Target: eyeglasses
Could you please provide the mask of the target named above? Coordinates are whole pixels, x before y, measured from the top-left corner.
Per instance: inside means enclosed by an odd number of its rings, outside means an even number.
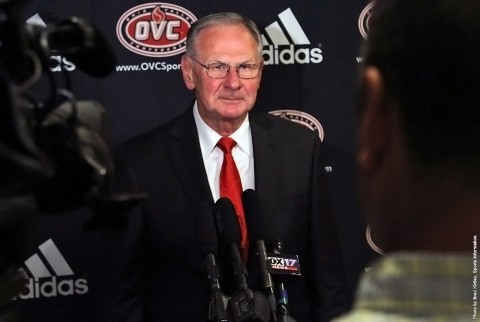
[[[207,75],[212,78],[217,79],[226,78],[229,72],[231,67],[235,68],[238,76],[243,79],[251,79],[257,77],[262,66],[257,64],[244,63],[236,65],[231,65],[221,62],[217,62],[206,64],[206,65],[201,63],[193,58],[189,57],[194,61],[200,65],[205,68]]]

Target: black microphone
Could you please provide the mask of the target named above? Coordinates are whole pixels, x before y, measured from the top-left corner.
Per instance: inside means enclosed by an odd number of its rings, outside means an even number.
[[[266,251],[265,240],[269,240],[270,238],[267,227],[264,212],[263,212],[257,195],[255,191],[251,189],[246,189],[242,195],[242,199],[246,221],[251,238],[255,243],[262,280],[262,286],[268,300],[272,321],[277,321],[276,312],[276,302],[272,277],[267,267],[267,255]]]
[[[103,77],[108,75],[115,70],[117,62],[116,56],[113,49],[107,40],[101,32],[81,18],[76,17],[72,17],[64,21],[59,22],[51,28],[49,28],[41,35],[42,39],[46,39],[46,44],[41,45],[47,46],[50,51],[58,51],[64,55],[79,68],[90,76],[99,77]]]
[[[207,321],[222,322],[228,322],[226,310],[228,299],[223,293],[221,288],[219,271],[217,266],[216,259],[218,244],[212,209],[207,202],[203,202],[198,205],[198,213],[196,217],[197,235],[198,246],[201,253],[205,258],[206,267],[208,276],[210,297],[208,305],[207,316]]]
[[[217,224],[217,228],[221,243],[228,247],[233,267],[233,272],[237,285],[237,289],[231,297],[229,303],[229,311],[232,316],[234,322],[253,321],[269,322],[270,317],[270,312],[268,309],[268,304],[264,294],[260,292],[255,292],[249,289],[247,283],[247,271],[245,266],[241,259],[239,248],[238,246],[241,239],[241,234],[237,216],[232,202],[227,198],[221,198],[216,202],[215,219]]]

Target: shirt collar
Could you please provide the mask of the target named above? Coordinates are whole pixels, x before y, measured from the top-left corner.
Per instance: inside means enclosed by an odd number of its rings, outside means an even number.
[[[202,152],[202,156],[205,161],[213,151],[221,136],[206,124],[201,117],[198,111],[197,101],[195,101],[193,111],[195,121],[199,137]],[[249,156],[253,156],[253,146],[252,142],[249,122],[249,118],[248,113],[246,117],[242,124],[230,137],[236,141],[239,148],[249,155]]]
[[[472,271],[471,272],[472,262],[471,255],[460,253],[393,252],[388,255],[379,259],[368,272],[363,275],[357,293],[357,300],[355,305],[358,309],[387,312],[401,312],[408,314],[423,312],[432,312],[434,307],[436,314],[459,311],[466,312],[470,304],[468,300],[471,294]]]

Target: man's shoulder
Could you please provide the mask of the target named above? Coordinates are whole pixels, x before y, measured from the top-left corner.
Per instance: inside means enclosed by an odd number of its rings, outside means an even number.
[[[122,144],[122,148],[132,148],[140,146],[149,145],[164,140],[170,136],[178,134],[194,126],[193,116],[189,117],[188,113],[183,113],[164,123],[151,129],[148,129],[132,137],[127,140]]]

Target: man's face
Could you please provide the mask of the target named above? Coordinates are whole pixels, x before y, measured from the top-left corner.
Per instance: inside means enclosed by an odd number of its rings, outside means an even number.
[[[419,207],[411,202],[420,196],[412,192],[418,179],[411,161],[410,154],[402,122],[400,107],[396,100],[388,96],[382,74],[378,68],[370,66],[361,71],[361,88],[362,98],[357,130],[357,151],[356,155],[358,179],[360,198],[367,222],[372,229],[372,234],[376,243],[385,251],[390,251],[405,246],[406,235],[410,234],[419,222],[418,213],[411,210]]]
[[[242,121],[254,105],[259,87],[261,76],[261,69],[257,77],[250,79],[243,79],[239,77],[235,68],[231,66],[226,78],[215,79],[208,76],[204,67],[185,55],[182,59],[182,71],[187,88],[195,90],[199,112],[202,117],[207,124],[212,124],[219,121]],[[195,59],[202,64],[206,65],[212,63],[221,62],[233,66],[244,63],[261,65],[262,60],[258,52],[258,46],[254,38],[243,25],[232,25],[228,26],[210,26],[200,32],[197,40],[196,55]]]

